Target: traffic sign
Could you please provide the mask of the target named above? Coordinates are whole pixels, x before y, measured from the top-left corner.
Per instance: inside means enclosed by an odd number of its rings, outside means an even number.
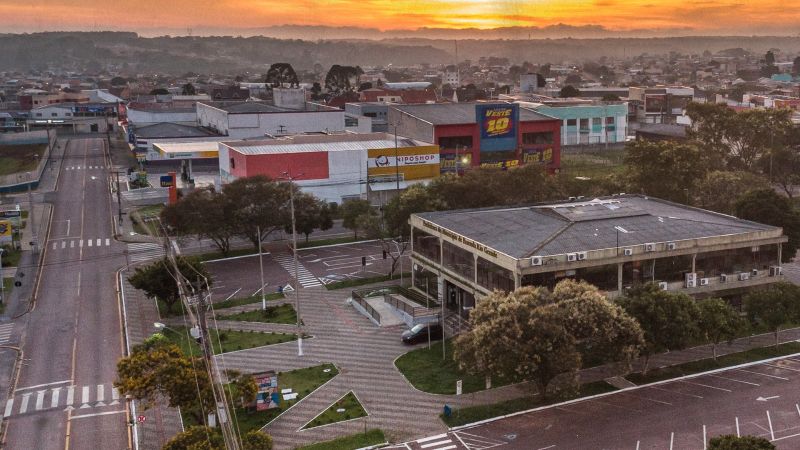
[[[140,424],[145,422],[146,420],[146,416],[142,415],[138,415],[140,416],[137,416],[137,422],[140,423]]]

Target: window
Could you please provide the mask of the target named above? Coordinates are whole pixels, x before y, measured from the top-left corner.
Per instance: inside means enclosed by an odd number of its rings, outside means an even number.
[[[592,118],[592,123],[593,127],[600,127],[602,124],[602,118],[596,117],[594,118]]]
[[[583,133],[588,133],[589,131],[589,119],[587,118],[584,118],[580,119],[580,132]]]
[[[442,248],[443,266],[462,276],[468,280],[473,280],[474,276],[474,258],[471,252],[467,251],[448,242],[444,242]]]
[[[37,113],[39,112],[35,113],[36,117],[42,117],[42,113]]]
[[[472,148],[473,144],[472,140],[472,136],[454,136],[450,137],[443,137],[439,138],[439,147],[446,149],[455,149],[456,147],[465,148]]]
[[[567,126],[577,126],[577,119],[567,119]]]
[[[230,167],[231,169],[235,169],[235,160],[234,158],[230,158]]]
[[[615,125],[615,118],[613,117],[606,117],[605,119],[606,125]]]
[[[514,290],[514,286],[515,286],[513,274],[508,270],[479,257],[478,260],[478,283],[485,288],[492,290],[497,289],[509,292]]]
[[[417,253],[434,262],[438,263],[440,255],[439,238],[423,231],[417,228],[414,228],[413,233],[413,249],[414,253]]]
[[[59,115],[55,112],[54,112],[52,113],[51,114],[52,117],[56,117]]]
[[[69,117],[73,114],[68,112],[66,114],[65,112],[65,116]]]
[[[532,133],[523,133],[522,137],[523,145],[534,145],[553,144],[553,132],[534,132]]]
[[[374,112],[365,112],[363,115],[363,116],[373,118],[377,118],[377,114]]]

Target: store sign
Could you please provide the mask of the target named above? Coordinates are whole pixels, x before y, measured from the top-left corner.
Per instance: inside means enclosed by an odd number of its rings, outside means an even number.
[[[162,175],[160,178],[160,186],[163,187],[172,187],[174,184],[174,180],[172,176],[170,175]]]
[[[501,161],[495,162],[491,162],[481,163],[479,167],[486,168],[492,168],[505,169],[518,167],[520,165],[519,160],[514,159],[512,160]]]
[[[515,104],[500,105],[494,104],[476,104],[476,120],[480,128],[480,148],[482,152],[512,151],[517,148],[517,132],[519,124],[519,105]]]
[[[261,373],[253,374],[253,378],[257,386],[257,391],[255,403],[255,409],[258,411],[262,411],[278,407],[280,402],[280,395],[278,387],[278,376],[273,370]]]
[[[534,164],[539,163],[543,163],[547,164],[553,162],[553,148],[546,148],[548,149],[530,150],[524,150],[523,157],[523,164],[533,163]]]
[[[11,242],[13,239],[13,228],[12,223],[8,220],[0,220],[0,242],[4,243],[7,242]]]
[[[440,233],[445,236],[446,236],[455,242],[459,242],[467,246],[471,247],[492,257],[497,257],[497,252],[489,247],[444,228],[426,220],[422,220],[425,227]]]
[[[440,164],[440,156],[437,152],[436,154],[404,155],[400,155],[396,158],[393,156],[382,155],[375,157],[370,157],[368,161],[368,168],[380,168],[395,167],[395,165],[402,167],[407,166],[412,166],[432,164]]]

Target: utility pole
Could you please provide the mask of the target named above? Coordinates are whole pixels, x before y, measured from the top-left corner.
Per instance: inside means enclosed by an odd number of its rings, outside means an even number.
[[[289,171],[284,172],[284,178],[289,181],[290,204],[290,208],[292,232],[292,244],[294,269],[295,287],[294,291],[295,295],[295,305],[297,321],[297,330],[298,356],[303,356],[302,341],[302,332],[300,314],[299,287],[299,265],[297,251],[297,246],[296,223],[294,204],[294,180],[299,178],[302,174],[292,177]]]
[[[122,221],[121,198],[121,197],[119,177],[119,171],[117,170],[115,171],[116,179],[116,190],[118,206],[118,221],[121,225]]]
[[[34,253],[38,252],[38,231],[36,227],[34,207],[32,196],[32,176],[31,172],[27,172],[28,178],[27,188],[28,194],[29,210],[29,217],[31,225],[32,238],[31,243]]]
[[[257,226],[258,243],[259,251],[260,278],[261,290],[262,310],[266,310],[266,300],[264,291],[265,289],[263,265],[262,240],[260,230],[260,226]]]

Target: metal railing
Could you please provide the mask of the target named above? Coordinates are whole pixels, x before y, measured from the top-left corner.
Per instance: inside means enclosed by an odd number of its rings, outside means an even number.
[[[386,294],[384,297],[384,301],[391,306],[405,313],[414,318],[434,315],[439,313],[437,308],[427,308],[423,306],[414,306],[405,301],[398,294]]]
[[[352,291],[352,299],[356,302],[375,320],[380,324],[381,318],[380,313],[372,307],[368,303],[360,291]]]

